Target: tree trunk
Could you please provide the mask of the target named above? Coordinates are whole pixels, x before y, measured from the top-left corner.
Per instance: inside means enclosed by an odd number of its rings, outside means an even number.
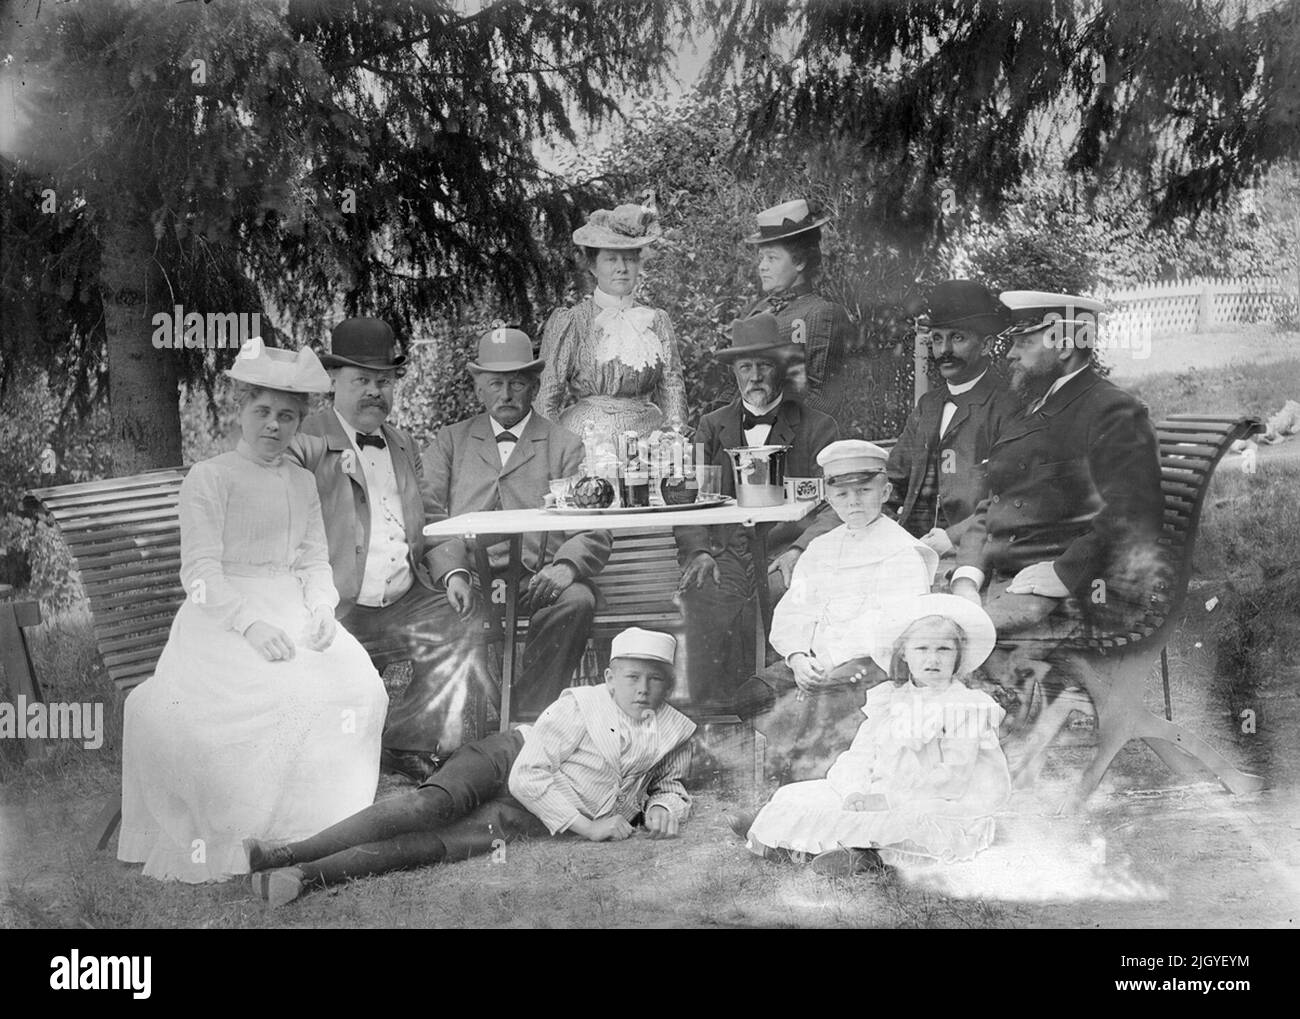
[[[120,206],[108,218],[100,275],[107,337],[109,404],[111,418],[112,468],[115,476],[125,476],[154,468],[181,465],[181,449],[178,379],[175,350],[153,348],[151,319],[154,310],[171,309],[153,259],[154,238],[147,219]]]

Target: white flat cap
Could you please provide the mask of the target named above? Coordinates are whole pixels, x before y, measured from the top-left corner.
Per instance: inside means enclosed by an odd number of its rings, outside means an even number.
[[[670,634],[634,627],[622,631],[613,638],[611,645],[611,659],[632,658],[652,660],[666,663],[673,670],[675,662],[676,639]]]
[[[839,480],[847,480],[853,476],[868,477],[885,472],[888,453],[885,449],[869,441],[857,439],[844,439],[830,443],[817,454],[817,461],[827,482],[833,483]]]

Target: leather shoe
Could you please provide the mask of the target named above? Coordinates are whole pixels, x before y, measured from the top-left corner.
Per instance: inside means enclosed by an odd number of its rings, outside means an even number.
[[[268,842],[253,838],[245,838],[242,843],[246,853],[251,873],[290,866],[295,862],[293,853],[287,844]]]
[[[881,871],[884,867],[879,855],[874,849],[864,849],[839,848],[818,854],[811,862],[810,867],[814,872],[831,877],[851,877],[865,873]]]
[[[443,762],[435,753],[419,751],[408,751],[392,750],[386,747],[381,749],[381,769],[387,773],[399,773],[422,783],[437,772]]]

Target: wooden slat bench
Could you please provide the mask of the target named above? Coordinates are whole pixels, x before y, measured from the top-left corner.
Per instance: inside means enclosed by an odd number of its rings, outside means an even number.
[[[1079,677],[1088,699],[1068,691],[1042,709],[1025,756],[1024,773],[1031,776],[1043,752],[1075,708],[1091,706],[1097,717],[1098,746],[1076,789],[1076,800],[1081,803],[1094,791],[1119,750],[1132,739],[1141,738],[1176,772],[1183,773],[1196,761],[1208,769],[1234,794],[1262,789],[1261,778],[1241,772],[1202,739],[1171,720],[1167,644],[1183,616],[1193,565],[1193,554],[1200,517],[1212,472],[1233,443],[1264,430],[1258,418],[1176,415],[1157,423],[1165,508],[1163,532],[1159,541],[1163,569],[1152,570],[1154,582],[1145,592],[1145,606],[1140,616],[1134,613],[1131,628],[1121,632],[1094,632],[1063,644],[1065,671]],[[1167,717],[1159,719],[1144,706],[1144,689],[1158,662],[1162,675]]]
[[[26,513],[53,521],[68,545],[91,607],[94,637],[106,670],[120,696],[152,675],[167,640],[173,618],[185,596],[180,580],[179,490],[188,468],[169,468],[123,478],[33,490],[23,499]],[[679,632],[683,620],[673,598],[680,578],[672,534],[663,530],[620,534],[607,566],[597,581],[602,595],[592,637],[605,641],[627,626],[635,624]],[[406,644],[396,641],[364,643],[380,670],[407,657]],[[116,826],[121,804],[114,798],[96,823],[94,837],[97,849],[106,846]],[[684,708],[698,724],[739,724],[737,715],[692,712]]]

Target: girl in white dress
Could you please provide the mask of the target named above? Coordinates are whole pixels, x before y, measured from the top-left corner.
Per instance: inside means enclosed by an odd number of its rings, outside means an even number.
[[[181,580],[189,596],[178,612],[154,675],[130,693],[124,708],[123,809],[118,859],[143,863],[146,876],[196,883],[248,872],[242,841],[251,831],[269,840],[301,839],[369,805],[374,797],[387,698],[382,681],[358,641],[334,622],[336,595],[314,476],[282,457],[307,408],[308,393],[327,391],[330,380],[313,352],[267,349],[257,337],[247,342],[228,375],[236,380],[241,438],[235,450],[193,465],[180,490]]]
[[[993,622],[978,605],[949,594],[926,594],[894,612],[883,626],[883,646],[874,657],[889,666],[891,680],[870,689],[863,711],[866,716],[849,750],[841,754],[823,779],[783,785],[747,827],[747,846],[758,855],[779,856],[782,850],[814,855],[813,866],[822,873],[849,875],[897,859],[920,857],[947,862],[969,859],[993,842],[995,813],[1010,795],[1010,775],[996,734],[1005,712],[988,694],[967,688],[960,678],[980,666],[994,647]]]

